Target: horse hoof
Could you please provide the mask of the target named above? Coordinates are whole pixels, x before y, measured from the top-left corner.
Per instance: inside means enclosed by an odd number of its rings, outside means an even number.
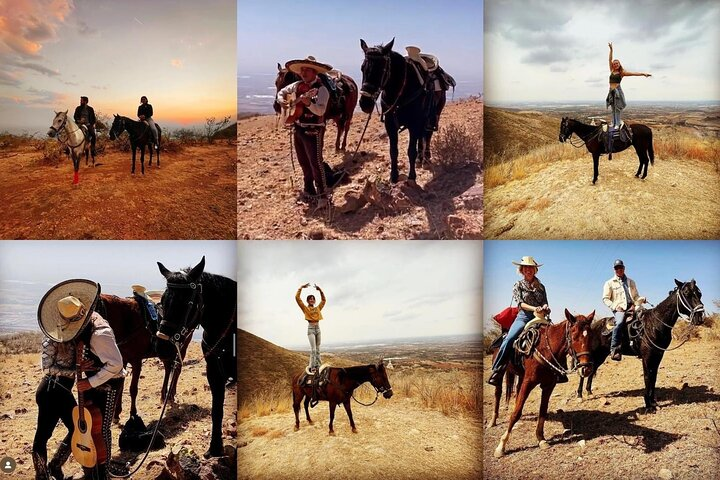
[[[208,459],[214,457],[222,457],[224,453],[222,447],[218,450],[214,449],[211,448],[203,454],[203,458]]]
[[[578,403],[582,403],[583,402],[583,398],[582,396],[578,396],[576,399],[577,404]]]
[[[314,425],[314,422],[312,420],[308,420],[308,424],[310,425]]]
[[[354,426],[352,429],[352,433],[354,433],[354,434],[358,433],[358,431]]]
[[[501,447],[497,447],[494,452],[494,457],[499,459],[500,458],[503,456],[504,456],[504,452],[502,448]]]
[[[294,431],[299,431],[299,426],[297,425],[294,426]]]
[[[545,450],[550,448],[550,446],[546,440],[541,440],[538,445],[540,449]]]
[[[333,431],[329,431],[329,436],[335,436],[335,432]]]

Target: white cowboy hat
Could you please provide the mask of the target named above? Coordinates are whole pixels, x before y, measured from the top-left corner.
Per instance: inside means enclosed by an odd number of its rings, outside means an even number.
[[[44,296],[40,302],[38,309],[38,322],[41,329],[47,337],[57,342],[63,343],[74,340],[87,324],[94,309],[100,293],[100,285],[92,281],[83,279],[72,279],[60,283],[51,288]]]
[[[538,267],[542,266],[542,264],[538,264],[534,259],[532,256],[523,256],[520,262],[514,262],[516,261],[511,262],[515,265],[520,266],[532,266],[537,268]]]
[[[312,69],[319,73],[326,73],[332,70],[332,66],[328,64],[321,63],[316,61],[315,57],[309,56],[302,60],[298,59],[289,61],[285,64],[285,68],[296,74],[300,74],[300,71],[303,67]]]

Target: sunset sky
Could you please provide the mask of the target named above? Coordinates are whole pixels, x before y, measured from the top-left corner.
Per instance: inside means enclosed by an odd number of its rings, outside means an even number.
[[[171,127],[201,123],[208,117],[235,116],[236,102],[235,64],[236,0],[209,0],[202,2],[151,1],[25,0],[0,0],[0,130],[27,131],[45,130],[50,125],[54,110],[73,110],[82,95],[86,95],[97,112],[135,117],[140,96],[146,95],[154,108],[156,122]]]

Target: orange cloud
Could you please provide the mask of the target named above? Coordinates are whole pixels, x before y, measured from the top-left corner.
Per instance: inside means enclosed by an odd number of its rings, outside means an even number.
[[[182,60],[178,59],[172,59],[170,63],[171,63],[172,66],[178,68],[182,68],[183,66],[184,65]]]
[[[0,18],[0,53],[14,53],[24,57],[37,57],[44,43],[55,40],[58,26],[63,22],[74,7],[71,0],[51,0],[42,2],[30,0],[5,0],[3,4],[3,14]]]

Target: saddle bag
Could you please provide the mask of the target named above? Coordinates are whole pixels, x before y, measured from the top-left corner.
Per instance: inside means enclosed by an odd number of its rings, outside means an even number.
[[[519,311],[519,307],[507,307],[497,314],[492,317],[504,330],[508,330],[517,317]]]

